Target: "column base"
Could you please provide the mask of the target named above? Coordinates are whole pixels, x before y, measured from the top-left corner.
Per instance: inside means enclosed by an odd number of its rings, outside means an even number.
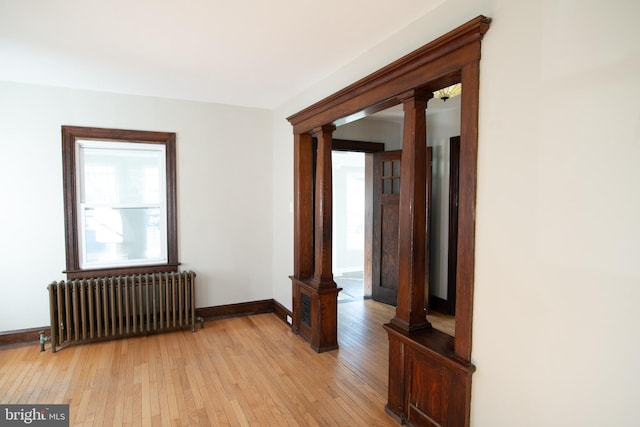
[[[408,322],[404,320],[397,317],[392,318],[389,323],[393,325],[397,328],[408,334],[431,330],[432,326],[430,322],[426,319],[421,319],[417,321]]]
[[[320,287],[310,279],[299,279],[291,276],[293,291],[293,321],[292,330],[308,341],[312,349],[319,353],[338,349],[337,332],[337,296],[342,289],[337,287],[335,282],[327,283]]]

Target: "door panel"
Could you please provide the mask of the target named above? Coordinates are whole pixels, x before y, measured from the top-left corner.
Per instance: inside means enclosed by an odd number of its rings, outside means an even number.
[[[381,206],[381,234],[382,238],[381,245],[381,253],[380,286],[389,289],[393,292],[397,289],[396,284],[398,273],[398,259],[399,205],[389,203]]]
[[[398,245],[399,223],[400,171],[401,150],[375,153],[373,157],[373,225],[372,254],[372,299],[395,306],[397,302],[398,276]],[[431,204],[431,173],[432,153],[431,148],[427,146],[427,221],[425,257],[425,284],[428,290],[429,276],[429,242],[430,236],[429,223]]]
[[[400,166],[401,150],[376,153],[374,154],[373,177],[373,238],[372,261],[372,298],[377,301],[396,306],[397,300],[398,270],[398,235],[400,172]]]

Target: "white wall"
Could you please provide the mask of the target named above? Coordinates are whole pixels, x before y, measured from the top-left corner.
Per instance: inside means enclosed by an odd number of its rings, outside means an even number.
[[[72,125],[177,132],[178,210],[179,251],[183,269],[192,269],[197,272],[197,306],[204,307],[271,298],[272,201],[271,116],[269,111],[210,104],[92,92],[4,82],[0,82],[0,171],[2,208],[0,212],[0,263],[0,332],[49,325],[47,284],[65,278],[61,272],[65,269],[61,142],[60,125]]]
[[[391,121],[376,119],[365,118],[338,127],[332,137],[338,139],[355,140],[373,142],[384,143],[386,151],[401,149],[402,145],[402,125]]]
[[[473,378],[471,424],[478,427],[636,425],[640,412],[635,398],[640,372],[640,331],[637,325],[640,299],[640,200],[637,189],[640,176],[640,78],[640,28],[635,21],[640,14],[640,2],[633,0],[596,1],[450,0],[332,76],[279,108],[274,115],[274,235],[287,237],[274,242],[274,293],[281,302],[290,301],[291,245],[292,131],[285,118],[482,13],[494,20],[483,42],[481,69],[473,347],[473,360],[478,369]]]
[[[448,271],[449,209],[449,186],[450,172],[449,168],[450,156],[450,138],[460,134],[460,100],[458,96],[445,102],[436,98],[430,99],[427,111],[432,110],[427,116],[427,145],[432,148],[432,178],[431,187],[432,193],[430,219],[430,287],[429,292],[433,295],[447,300]],[[440,103],[440,109],[436,109],[430,106],[434,103]]]

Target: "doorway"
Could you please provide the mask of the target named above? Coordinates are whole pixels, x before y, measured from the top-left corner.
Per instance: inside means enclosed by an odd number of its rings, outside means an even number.
[[[385,151],[385,143],[363,141],[356,139],[345,139],[353,136],[355,127],[355,134],[360,132],[354,123],[339,129],[336,133],[339,137],[332,139],[332,182],[333,198],[332,263],[335,283],[342,289],[338,296],[338,302],[347,302],[356,300],[369,299],[371,295],[372,187],[371,177],[373,165],[373,154]]]
[[[338,303],[364,299],[366,294],[364,287],[365,233],[365,208],[366,204],[365,177],[365,154],[361,152],[333,150],[332,154],[333,184],[333,237],[332,241],[333,271],[335,283],[342,289],[338,296]]]
[[[365,259],[364,278],[360,274],[348,276],[340,265],[339,248],[333,248],[334,278],[339,287],[344,288],[338,298],[342,301],[351,299],[350,287],[353,281],[364,280],[365,286],[364,296],[396,306],[397,270],[397,219],[400,157],[402,146],[403,122],[403,112],[401,107],[392,107],[365,118],[347,123],[337,127],[333,146],[336,163],[336,149],[348,149],[349,138],[384,140],[384,150],[365,155],[368,168],[365,175],[366,184],[369,194],[365,197],[369,216],[365,222],[370,227],[367,244],[376,246],[375,251],[365,245]],[[447,258],[448,249],[456,249],[456,244],[450,244],[451,226],[457,233],[457,224],[448,219],[452,196],[457,207],[457,194],[450,195],[450,190],[453,186],[450,179],[451,161],[460,157],[451,139],[452,135],[459,135],[461,118],[461,96],[455,96],[445,101],[434,97],[428,103],[426,118],[429,130],[427,134],[428,155],[427,178],[429,193],[427,215],[430,226],[427,233],[428,253],[425,282],[430,290],[427,302],[431,313],[437,312],[451,315],[450,322],[455,312],[455,282],[448,279],[455,279],[457,259]],[[340,213],[334,211],[334,244],[339,238],[339,233],[344,227]],[[334,182],[334,200],[336,204],[343,195],[339,194],[339,184]],[[334,166],[334,181],[338,181],[339,177],[337,162]],[[381,170],[387,165],[388,172]],[[374,180],[375,170],[379,176]],[[382,188],[385,181],[388,189]],[[382,175],[388,178],[383,180]]]
[[[399,230],[399,264],[398,299],[394,317],[384,326],[389,338],[388,400],[385,409],[398,423],[461,426],[470,424],[471,377],[475,369],[471,357],[475,240],[475,217],[478,141],[480,43],[491,22],[489,18],[479,16],[357,82],[287,118],[293,127],[294,189],[294,240],[292,290],[292,330],[308,340],[313,350],[320,352],[337,350],[337,298],[340,291],[333,279],[331,260],[331,224],[332,220],[331,155],[333,134],[337,126],[396,105],[402,105],[404,113],[402,172]],[[433,91],[461,82],[465,89],[461,100],[459,197],[458,204],[458,242],[455,338],[433,329],[425,317],[424,265],[426,192],[425,188],[426,122],[423,112]],[[318,144],[312,141],[314,134]]]

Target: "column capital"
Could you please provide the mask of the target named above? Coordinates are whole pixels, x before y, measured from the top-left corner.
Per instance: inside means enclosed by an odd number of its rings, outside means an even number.
[[[313,129],[313,133],[317,134],[320,133],[332,133],[336,130],[336,126],[335,125],[331,123],[332,124],[327,124],[317,127]]]
[[[415,88],[399,94],[394,97],[400,102],[404,103],[408,101],[423,101],[426,103],[429,99],[433,98],[433,92],[429,90],[422,88]]]

